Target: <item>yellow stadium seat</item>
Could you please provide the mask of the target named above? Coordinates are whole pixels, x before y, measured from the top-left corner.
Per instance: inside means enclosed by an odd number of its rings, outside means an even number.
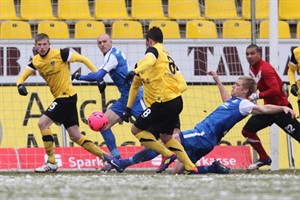
[[[216,25],[213,21],[201,20],[191,20],[193,21],[188,21],[186,24],[186,38],[208,38],[218,38],[218,35]]]
[[[199,2],[195,0],[169,0],[168,7],[168,17],[171,19],[183,20],[194,19],[205,19],[201,16]]]
[[[154,26],[158,27],[162,30],[163,34],[163,36],[165,39],[172,38],[180,38],[180,34],[179,25],[178,23],[174,21],[162,20],[158,20],[156,21],[151,21],[149,24],[149,29]]]
[[[19,20],[20,18],[16,15],[16,11],[14,3],[14,0],[0,0],[0,20]]]
[[[269,0],[255,0],[255,18],[258,19],[269,19]],[[242,15],[244,19],[251,19],[251,1],[253,0],[242,0]]]
[[[32,39],[32,35],[31,28],[30,24],[28,22],[20,21],[5,21],[1,23],[0,38],[3,39]]]
[[[298,0],[279,0],[278,5],[279,19],[282,20],[299,20],[300,18],[300,1]]]
[[[37,0],[23,0],[21,1],[20,10],[20,16],[22,19],[29,20],[54,20],[58,18],[54,17],[53,12],[51,0],[35,1]]]
[[[132,0],[131,3],[131,15],[133,19],[143,20],[147,20],[152,19],[152,20],[159,19],[168,19],[164,15],[162,0],[148,0],[146,3],[145,0]]]
[[[143,30],[142,25],[140,22],[136,21],[120,20],[121,21],[117,21],[113,22],[112,27],[112,38],[127,39],[139,39],[143,38]]]
[[[238,19],[242,18],[238,16],[236,6],[235,0],[205,0],[205,18],[210,19],[217,19],[221,20],[232,19]]]
[[[290,28],[288,22],[284,21],[278,21],[278,38],[284,39],[283,38],[287,39],[291,38]],[[265,20],[260,23],[259,30],[259,38],[269,38],[269,20]]]
[[[127,11],[126,5],[124,0],[95,0],[95,14],[94,14],[96,19],[103,20],[108,20],[125,19],[129,19],[129,17]]]
[[[83,20],[75,23],[75,29],[74,38],[90,38],[94,39],[101,34],[106,33],[106,31],[104,23],[99,21],[93,21]]]
[[[244,38],[248,39],[251,38],[251,22],[243,20],[225,20],[223,24],[223,38]]]
[[[57,11],[58,15],[57,13],[59,19],[68,20],[80,20],[84,19],[85,20],[89,19],[93,19],[93,17],[91,17],[88,0],[58,0]]]
[[[66,22],[62,21],[42,21],[38,23],[38,34],[41,33],[45,33],[52,39],[69,39],[69,32],[68,25]]]
[[[296,38],[299,38],[300,40],[300,20],[297,24]]]

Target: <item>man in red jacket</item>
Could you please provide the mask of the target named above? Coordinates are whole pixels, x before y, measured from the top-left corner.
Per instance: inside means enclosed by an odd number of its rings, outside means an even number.
[[[252,44],[247,47],[246,52],[247,61],[250,65],[250,75],[256,80],[257,84],[257,92],[252,94],[248,100],[256,101],[258,99],[263,99],[265,104],[271,104],[275,105],[292,107],[288,100],[286,95],[283,89],[282,81],[277,73],[273,67],[266,61],[262,60],[260,48],[256,45]],[[254,148],[259,155],[259,160],[249,166],[249,169],[257,169],[262,166],[271,165],[272,161],[264,149],[258,136],[257,137],[257,132],[275,123],[283,130],[290,135],[296,140],[300,143],[300,125],[296,118],[293,119],[290,115],[283,113],[273,114],[253,115],[248,121],[243,128],[242,131],[243,136],[246,137],[247,142]]]

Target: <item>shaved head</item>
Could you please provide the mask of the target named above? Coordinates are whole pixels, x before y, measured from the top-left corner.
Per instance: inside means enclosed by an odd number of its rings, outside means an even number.
[[[111,37],[107,34],[100,34],[97,38],[97,43],[98,47],[104,55],[112,48],[112,41]]]

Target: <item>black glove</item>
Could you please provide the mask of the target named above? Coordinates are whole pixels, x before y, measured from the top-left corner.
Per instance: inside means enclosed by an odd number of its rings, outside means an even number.
[[[74,72],[71,76],[71,77],[72,82],[75,78],[75,80],[79,80],[79,79],[81,75],[77,70],[76,72]]]
[[[26,87],[22,84],[20,84],[16,87],[18,87],[18,91],[20,95],[25,96],[27,96],[28,93]]]
[[[107,84],[106,83],[103,79],[102,81],[97,81],[97,85],[100,92],[101,93],[103,93],[105,89]]]
[[[298,88],[296,84],[293,84],[291,87],[290,93],[291,92],[294,96],[298,96],[297,91],[298,93]]]
[[[131,113],[131,108],[129,108],[127,107],[125,111],[123,113],[122,117],[121,117],[123,121],[128,122],[129,122],[129,120],[132,114]]]
[[[135,72],[134,71],[130,71],[130,73],[129,71],[124,81],[126,84],[127,84],[132,81],[134,76],[135,76]]]

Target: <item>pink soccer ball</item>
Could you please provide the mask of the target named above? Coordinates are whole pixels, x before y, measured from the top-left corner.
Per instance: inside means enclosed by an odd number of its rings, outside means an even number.
[[[94,112],[89,116],[88,121],[88,125],[92,130],[97,131],[102,131],[107,127],[108,123],[108,119],[106,115],[104,113],[96,111],[97,112]]]

